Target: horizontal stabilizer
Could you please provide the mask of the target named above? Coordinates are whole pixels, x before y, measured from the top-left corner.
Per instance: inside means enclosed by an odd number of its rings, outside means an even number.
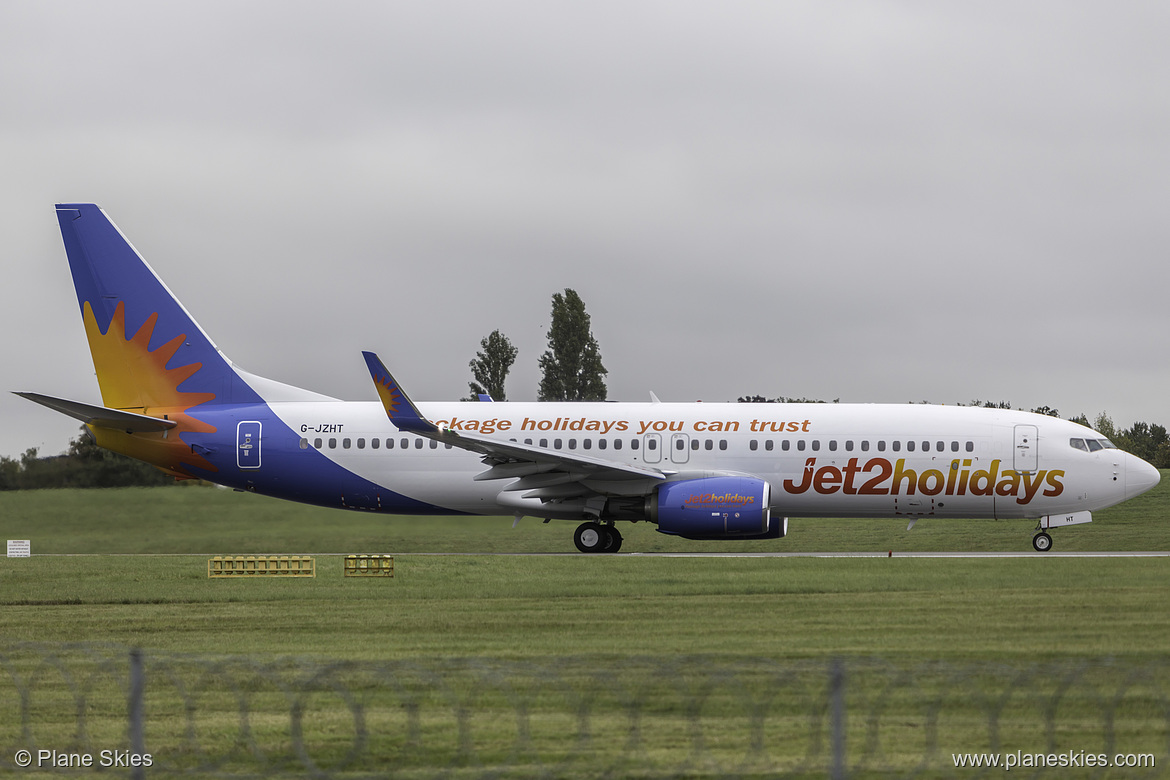
[[[134,433],[159,432],[175,427],[177,422],[124,411],[51,397],[40,394],[27,392],[15,392],[15,394],[91,425]]]

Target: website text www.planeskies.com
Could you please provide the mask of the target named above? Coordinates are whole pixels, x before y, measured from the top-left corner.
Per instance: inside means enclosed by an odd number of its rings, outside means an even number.
[[[1066,768],[1144,768],[1151,769],[1155,767],[1155,756],[1151,753],[1096,753],[1085,750],[1070,750],[1058,753],[1035,753],[1018,750],[1014,752],[992,753],[971,753],[951,754],[955,767],[984,768],[1000,768],[1006,772],[1016,769]]]

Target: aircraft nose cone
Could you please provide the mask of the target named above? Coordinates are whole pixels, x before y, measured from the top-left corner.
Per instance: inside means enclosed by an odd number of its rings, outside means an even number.
[[[1126,498],[1129,499],[1146,492],[1159,484],[1161,476],[1159,471],[1149,463],[1132,455],[1128,460],[1126,471]]]

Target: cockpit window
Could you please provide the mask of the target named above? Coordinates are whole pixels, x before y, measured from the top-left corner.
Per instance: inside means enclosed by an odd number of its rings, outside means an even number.
[[[1103,448],[1108,449],[1117,449],[1117,446],[1107,439],[1100,439],[1099,441]]]
[[[1070,445],[1072,448],[1084,451],[1088,451],[1088,448],[1084,440],[1079,438],[1070,438]]]
[[[1086,441],[1090,452],[1094,452],[1103,449],[1103,447],[1099,440],[1090,439]]]

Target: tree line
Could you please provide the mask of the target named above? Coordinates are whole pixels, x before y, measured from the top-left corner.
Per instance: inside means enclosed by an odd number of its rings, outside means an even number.
[[[37,448],[29,448],[18,458],[0,457],[0,491],[29,489],[113,487],[170,485],[176,480],[151,465],[96,446],[86,428],[82,425],[79,435],[71,440],[66,454],[39,458]]]

